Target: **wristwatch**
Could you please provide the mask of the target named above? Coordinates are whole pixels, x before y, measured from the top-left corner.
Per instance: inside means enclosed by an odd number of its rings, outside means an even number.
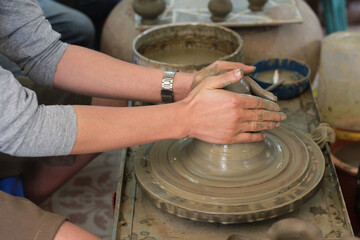
[[[165,69],[164,74],[162,81],[161,96],[163,102],[166,103],[170,103],[174,101],[173,96],[173,85],[174,75],[179,71],[175,70],[166,70]]]

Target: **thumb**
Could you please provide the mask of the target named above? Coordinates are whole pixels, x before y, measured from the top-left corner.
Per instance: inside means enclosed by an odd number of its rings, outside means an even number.
[[[206,81],[205,83],[206,85],[205,86],[210,89],[217,89],[224,88],[230,85],[239,81],[243,77],[244,73],[242,68],[238,68],[240,69],[233,70],[221,75],[210,77],[209,76],[209,81]]]
[[[246,80],[250,87],[252,94],[253,94],[260,97],[276,102],[278,100],[276,96],[272,93],[264,89],[256,83],[253,79],[248,76],[245,76],[244,79]]]

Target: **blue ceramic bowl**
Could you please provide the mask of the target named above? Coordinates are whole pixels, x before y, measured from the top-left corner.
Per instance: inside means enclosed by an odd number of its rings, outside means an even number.
[[[275,71],[276,69],[280,70],[286,70],[296,72],[302,76],[299,80],[292,81],[290,82],[286,81],[281,85],[270,91],[273,93],[280,99],[287,99],[295,97],[299,95],[308,87],[310,79],[309,78],[310,74],[310,70],[309,66],[303,63],[289,59],[285,59],[274,58],[270,59],[262,60],[255,63],[256,70],[251,76],[261,87],[265,89],[273,85],[271,83],[262,81],[256,78],[256,74],[266,71]]]

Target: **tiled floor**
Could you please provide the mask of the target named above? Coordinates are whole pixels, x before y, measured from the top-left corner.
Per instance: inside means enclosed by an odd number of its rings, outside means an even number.
[[[100,155],[78,173],[75,176],[59,189],[48,199],[40,206],[45,209],[67,217],[73,223],[91,232],[105,240],[111,239],[112,227],[113,220],[112,203],[113,193],[116,192],[118,174],[120,163],[115,150]]]

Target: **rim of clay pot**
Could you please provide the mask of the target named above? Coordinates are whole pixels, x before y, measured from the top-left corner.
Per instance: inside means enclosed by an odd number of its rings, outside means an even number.
[[[359,163],[360,162],[356,161],[355,167],[353,162],[353,164],[349,163],[349,159],[341,157],[341,153],[345,151],[350,151],[351,155],[354,155],[354,149],[358,149],[360,145],[358,141],[349,141],[349,142],[336,148],[332,150],[331,155],[332,160],[335,166],[342,171],[348,175],[352,176],[353,177],[357,177],[359,172]],[[358,159],[355,156],[354,157],[354,159]]]
[[[133,62],[137,64],[136,58],[140,59],[140,62],[147,62],[160,68],[165,68],[177,70],[187,69],[190,66],[194,66],[193,69],[200,69],[212,63],[214,61],[204,64],[174,64],[157,61],[148,58],[141,54],[138,50],[138,45],[140,40],[146,36],[157,31],[161,31],[165,29],[171,28],[198,27],[214,28],[231,34],[238,44],[237,48],[233,52],[222,57],[216,60],[224,61],[233,59],[238,55],[242,56],[243,41],[239,34],[232,30],[228,28],[216,24],[206,23],[197,23],[190,22],[186,23],[167,24],[151,28],[141,33],[134,39],[132,44]]]
[[[332,153],[331,152],[331,157],[333,161],[334,165],[349,175],[352,176],[356,177],[358,173],[358,168],[352,166],[342,161],[338,158]]]

